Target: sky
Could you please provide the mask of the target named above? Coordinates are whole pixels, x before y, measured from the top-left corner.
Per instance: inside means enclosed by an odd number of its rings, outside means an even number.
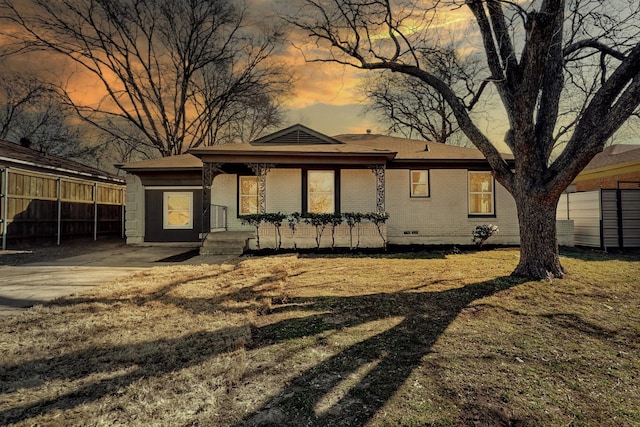
[[[296,84],[286,102],[287,113],[283,127],[300,123],[327,135],[335,135],[349,133],[384,133],[387,129],[372,114],[364,115],[363,100],[356,88],[365,77],[373,75],[377,71],[365,71],[333,63],[306,62],[303,54],[297,46],[306,42],[298,39],[288,44],[281,58],[296,77]],[[96,101],[102,95],[90,79],[77,70],[67,68],[63,70],[53,55],[37,57],[37,62],[46,70],[48,66],[59,74],[72,76],[69,82],[75,87],[77,98]],[[497,146],[503,145],[502,139],[507,129],[506,119],[498,114],[487,113],[478,123],[480,129],[486,133]],[[276,19],[274,4],[289,5],[289,1],[281,0],[252,0],[265,20]],[[443,22],[439,26],[457,28],[470,25],[471,17],[462,15],[458,12],[444,14]],[[313,54],[314,44],[307,44],[307,53]]]

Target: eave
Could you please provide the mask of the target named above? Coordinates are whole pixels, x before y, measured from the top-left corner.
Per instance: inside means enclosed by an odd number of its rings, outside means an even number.
[[[387,163],[393,159],[395,153],[348,153],[298,152],[282,152],[272,151],[266,154],[264,151],[244,152],[243,153],[233,152],[218,151],[214,153],[192,152],[204,162],[211,163],[234,164],[266,163],[291,166],[295,165],[316,164],[362,165]]]
[[[598,168],[584,170],[574,179],[573,183],[577,183],[595,179],[603,178],[615,175],[619,175],[627,173],[640,172],[640,162],[636,161],[631,162],[620,163]]]

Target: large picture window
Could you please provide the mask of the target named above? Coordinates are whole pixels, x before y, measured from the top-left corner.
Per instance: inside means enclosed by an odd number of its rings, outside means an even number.
[[[163,198],[163,229],[193,229],[193,192],[165,192]]]
[[[259,193],[259,178],[256,176],[239,176],[239,214],[242,215],[254,214],[259,213],[260,206]]]
[[[494,181],[490,172],[468,172],[469,186],[469,215],[494,215]]]
[[[308,171],[308,212],[313,213],[335,213],[335,171]]]
[[[424,198],[429,197],[429,175],[428,170],[410,170],[410,197],[415,198]]]

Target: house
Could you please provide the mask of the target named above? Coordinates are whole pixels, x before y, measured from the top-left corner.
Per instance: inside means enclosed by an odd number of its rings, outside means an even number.
[[[557,220],[574,220],[575,245],[605,249],[640,248],[640,145],[627,145],[613,145],[605,148],[601,153],[597,154],[576,178],[559,201],[557,212]]]
[[[607,147],[593,158],[579,175],[574,179],[573,183],[576,191],[583,191],[596,190],[602,188],[606,189],[627,188],[640,188],[640,145],[628,144],[620,144]]]
[[[56,240],[58,244],[62,238],[91,237],[95,239],[100,235],[112,235],[123,236],[124,220],[125,183],[124,179],[101,170],[61,157],[49,154],[31,148],[25,139],[21,145],[0,140],[0,227],[3,250],[7,247],[8,242],[12,244],[21,244],[44,240]]]
[[[389,244],[471,244],[471,232],[480,224],[497,224],[501,232],[490,241],[497,244],[519,244],[517,213],[513,198],[492,176],[488,163],[478,150],[375,134],[327,136],[301,125],[295,125],[249,143],[222,145],[192,149],[186,155],[127,164],[121,167],[128,172],[126,229],[128,243],[164,241],[196,241],[208,235],[205,246],[227,233],[253,233],[255,229],[243,223],[239,216],[260,212],[303,213],[388,212],[389,218],[381,232]],[[281,231],[283,247],[313,247],[317,245],[315,230],[311,225],[299,224],[294,234],[285,225]],[[382,239],[373,223],[362,223],[358,229],[360,247],[382,246]],[[259,232],[262,246],[274,246],[276,229],[271,226],[262,226]],[[337,245],[348,246],[352,237],[346,224],[337,227],[334,237]],[[327,233],[322,246],[331,245]],[[256,242],[252,239],[249,246],[255,247]]]

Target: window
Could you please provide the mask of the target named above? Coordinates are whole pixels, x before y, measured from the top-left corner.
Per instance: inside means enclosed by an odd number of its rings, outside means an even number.
[[[469,172],[468,176],[469,182],[469,215],[494,215],[494,183],[493,178],[490,172]]]
[[[259,178],[256,176],[239,176],[239,215],[258,214],[260,210],[259,189]]]
[[[429,175],[428,170],[410,170],[410,197],[429,197]]]
[[[163,198],[163,229],[193,229],[193,192],[165,192]]]
[[[311,213],[335,213],[335,171],[308,171],[308,207],[307,211]]]

